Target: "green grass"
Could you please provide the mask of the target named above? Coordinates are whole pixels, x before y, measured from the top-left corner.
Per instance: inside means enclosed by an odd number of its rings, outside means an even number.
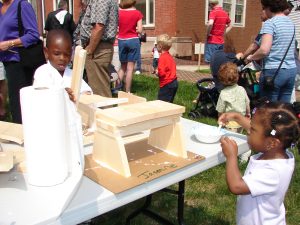
[[[201,173],[186,180],[184,219],[186,225],[231,225],[235,224],[235,212],[236,196],[232,194],[228,191],[225,179],[225,163]],[[287,213],[286,217],[288,225],[300,225],[300,171],[299,167],[300,157],[298,153],[294,152],[296,157],[296,166],[293,178],[289,190],[285,199],[285,204]],[[118,225],[125,224],[126,218],[129,214],[143,204],[144,198],[134,202],[105,214],[95,219],[96,224],[107,225]],[[159,192],[154,195],[151,208],[169,219],[176,224],[176,216],[177,200],[174,196],[163,192]],[[140,96],[146,97],[149,101],[157,98],[158,84],[158,79],[141,75],[134,77],[133,88],[132,92]],[[174,103],[182,105],[186,107],[186,112],[183,117],[187,117],[187,113],[194,107],[192,101],[197,96],[198,92],[195,85],[187,82],[180,81],[178,91]],[[131,225],[154,225],[158,223],[142,215],[140,215],[132,221]],[[213,125],[216,125],[216,120],[209,118],[202,118],[197,121]],[[246,164],[241,164],[240,167],[243,172],[246,167]],[[173,184],[172,188],[178,187]]]
[[[207,74],[211,74],[211,71],[209,67],[208,69],[204,69],[196,70],[196,72],[201,73]]]

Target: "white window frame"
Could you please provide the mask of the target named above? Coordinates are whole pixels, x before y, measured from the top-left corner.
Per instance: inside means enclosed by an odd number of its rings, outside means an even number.
[[[144,15],[146,18],[146,24],[142,25],[145,27],[154,27],[155,25],[155,0],[153,0],[153,23],[150,23],[150,2],[151,4],[150,0],[146,0],[146,15]]]
[[[72,0],[68,0],[68,8],[69,6],[68,12],[73,15],[74,7],[73,1]],[[58,5],[59,1],[60,0],[53,0],[53,10],[57,10]]]
[[[241,23],[235,23],[235,18],[236,4],[237,0],[230,0],[232,1],[232,5],[230,15],[229,14],[231,21],[231,25],[234,27],[245,27],[246,11],[247,0],[244,0],[244,7],[243,11],[244,13],[243,18]],[[205,22],[207,25],[208,19],[209,3],[208,5],[209,0],[206,0],[205,13]],[[222,6],[223,6],[223,0],[219,0],[219,5]]]
[[[151,1],[150,0],[146,0],[146,15],[142,15],[146,18],[146,23],[142,25],[144,26],[142,27],[154,27],[155,25],[155,0],[153,0],[153,23],[150,23],[150,5]],[[119,1],[120,3],[120,0]]]

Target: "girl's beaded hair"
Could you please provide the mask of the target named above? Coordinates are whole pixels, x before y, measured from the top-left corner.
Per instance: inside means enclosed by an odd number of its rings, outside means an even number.
[[[272,136],[278,138],[282,144],[284,148],[288,148],[295,144],[299,143],[300,133],[300,118],[299,120],[300,107],[296,107],[296,105],[286,103],[276,102],[268,102],[263,104],[257,108],[255,113],[258,113],[261,121],[265,129],[265,136]]]

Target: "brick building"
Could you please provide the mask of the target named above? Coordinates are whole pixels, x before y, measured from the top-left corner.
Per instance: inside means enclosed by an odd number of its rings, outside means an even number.
[[[174,40],[174,44],[172,50],[172,54],[180,56],[193,56],[194,43],[205,41],[206,29],[206,24],[208,16],[208,0],[137,0],[136,7],[141,10],[144,16],[143,22],[147,37],[148,42],[141,47],[144,54],[150,53],[156,36],[163,33],[169,34]],[[220,4],[229,14],[232,20],[233,28],[230,32],[230,36],[233,40],[237,51],[243,51],[255,37],[261,26],[260,16],[261,10],[260,0],[220,0]],[[57,8],[57,0],[30,0],[36,10],[39,22],[40,32],[42,33],[45,19],[50,12]],[[80,0],[69,0],[69,5],[70,11],[74,16],[76,22],[79,15],[79,4]]]

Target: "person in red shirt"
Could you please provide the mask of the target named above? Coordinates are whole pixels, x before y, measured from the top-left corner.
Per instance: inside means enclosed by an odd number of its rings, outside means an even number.
[[[119,6],[120,6],[119,13],[119,32],[118,37],[119,57],[121,64],[121,68],[118,73],[121,82],[125,76],[125,91],[130,93],[131,88],[133,72],[135,64],[139,57],[140,51],[140,45],[139,36],[142,32],[142,20],[143,16],[141,12],[134,7],[136,2],[135,0],[121,0]]]
[[[231,24],[231,21],[227,12],[222,9],[223,8],[218,5],[220,1],[216,0],[209,0],[209,6],[211,10],[209,14],[209,19],[207,29],[207,38],[205,48],[204,59],[205,57],[205,62],[210,63],[210,60],[213,53],[218,50],[222,50],[223,49],[224,41],[224,33],[226,33],[230,31],[231,27],[230,22]]]
[[[175,61],[171,55],[170,56],[169,49],[170,49],[172,45],[172,41],[170,37],[166,34],[162,34],[157,37],[157,44],[158,50],[161,54],[158,63],[157,75],[159,78],[159,84],[160,88],[158,94],[158,100],[160,100],[172,103],[175,97],[178,87],[178,85],[176,73],[176,65]]]

